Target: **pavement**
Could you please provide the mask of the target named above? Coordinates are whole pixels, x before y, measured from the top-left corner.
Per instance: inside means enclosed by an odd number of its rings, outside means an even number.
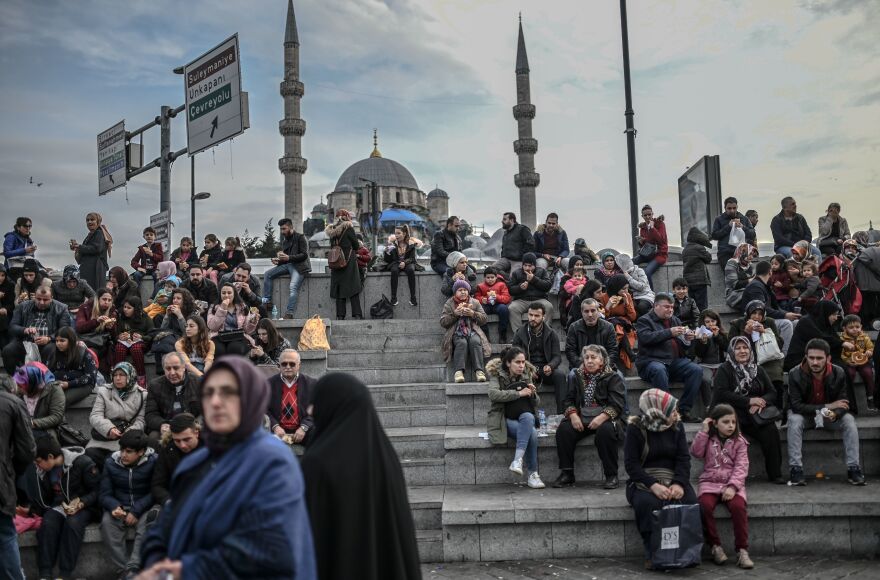
[[[642,560],[589,558],[580,559],[458,563],[429,564],[421,566],[424,580],[454,579],[459,580],[522,580],[545,579],[589,580],[651,578],[658,578],[665,574],[672,574],[676,577],[724,579],[729,578],[770,578],[781,580],[830,580],[846,578],[850,580],[875,580],[880,578],[880,561],[861,559],[834,559],[798,556],[777,556],[755,559],[754,570],[741,570],[735,566],[735,558],[731,558],[725,566],[716,566],[709,561],[698,567],[669,573],[646,571]]]

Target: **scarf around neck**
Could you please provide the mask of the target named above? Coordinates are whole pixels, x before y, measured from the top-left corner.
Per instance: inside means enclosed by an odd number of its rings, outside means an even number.
[[[743,336],[738,336],[731,339],[727,350],[726,357],[727,362],[733,367],[737,384],[735,390],[737,394],[744,395],[748,394],[751,386],[757,375],[757,366],[755,356],[748,339]],[[737,362],[734,354],[735,346],[740,343],[745,344],[748,349],[749,355],[749,360],[745,363],[741,363]]]

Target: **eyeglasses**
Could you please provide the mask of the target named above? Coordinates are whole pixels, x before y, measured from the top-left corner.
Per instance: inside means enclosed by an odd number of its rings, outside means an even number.
[[[296,367],[300,364],[296,362],[280,362],[279,365],[283,368],[294,368]]]
[[[216,394],[222,400],[226,400],[240,396],[240,392],[236,387],[230,386],[223,386],[216,388],[207,388],[202,391],[202,400],[211,400]]]
[[[29,230],[32,226],[32,224],[26,224],[19,227],[25,228],[28,228]]]

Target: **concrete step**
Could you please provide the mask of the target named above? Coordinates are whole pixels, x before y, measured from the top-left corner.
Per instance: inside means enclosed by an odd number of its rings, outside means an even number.
[[[347,349],[336,349],[329,351],[327,361],[329,367],[351,366],[364,367],[420,367],[424,365],[436,364],[442,360],[439,342],[433,347],[412,347],[397,349],[390,349],[378,348],[357,350]],[[373,347],[382,347],[381,340]]]
[[[416,529],[416,537],[418,549],[421,562],[425,563],[438,562],[442,562],[444,557],[443,550],[443,531],[439,529],[437,530],[422,530]]]
[[[443,332],[439,322],[440,311],[438,310],[435,317],[416,319],[380,319],[374,320],[370,319],[358,320],[333,320],[333,338],[339,337],[371,335],[380,335],[385,336],[391,334],[414,335],[424,333],[434,334]]]
[[[447,427],[445,431],[445,484],[450,485],[472,485],[510,483],[524,479],[508,471],[515,447],[513,440],[504,445],[493,445],[478,435],[487,429],[485,424],[468,427]],[[804,465],[807,475],[822,472],[832,479],[845,481],[846,470],[841,434],[822,430],[808,430],[804,437]],[[862,467],[866,475],[873,477],[880,476],[880,416],[858,418]],[[575,477],[582,481],[599,481],[604,477],[592,436],[579,441],[575,455]],[[538,438],[538,470],[549,479],[556,477],[558,465],[555,435]],[[750,476],[758,480],[766,479],[763,457],[759,445],[749,445]],[[782,475],[788,474],[787,431],[783,428],[779,430],[782,443]],[[622,481],[626,479],[621,441],[618,455],[619,463],[618,475]],[[695,481],[702,471],[701,461],[692,460],[691,476]],[[689,442],[700,428],[700,424],[685,424]]]
[[[405,459],[401,460],[401,466],[403,470],[405,479],[408,486],[420,485],[427,486],[442,485],[444,478],[444,460],[442,459]]]
[[[343,367],[328,368],[328,372],[344,372],[354,375],[366,384],[375,384],[373,385],[408,383],[412,384],[423,383],[441,383],[446,381],[446,368],[444,364],[422,365],[417,368],[383,367],[372,365],[366,368],[354,367],[347,364]]]
[[[440,531],[442,526],[441,517],[441,513],[444,494],[444,486],[408,486],[408,493],[410,505],[416,530],[423,530],[427,531],[431,530]]]
[[[417,384],[398,384],[368,385],[374,403],[377,407],[388,406],[397,406],[446,405],[445,387],[443,383],[419,383]]]
[[[407,427],[446,426],[446,405],[429,405],[382,407],[376,409],[383,427],[388,428]]]
[[[401,460],[442,459],[444,455],[444,448],[445,426],[434,426],[432,427],[411,427],[385,428],[386,433]],[[420,484],[421,485],[436,485],[436,483]]]
[[[335,336],[330,340],[331,347],[335,350],[362,350],[379,348],[388,350],[415,349],[439,349],[442,342],[442,334],[437,333],[419,334],[408,333],[410,334],[392,334],[382,335],[374,334]]]
[[[572,488],[535,490],[510,484],[477,486],[446,486],[442,515],[445,561],[485,561],[583,557],[644,557],[643,545],[623,488],[607,492],[585,484]],[[749,552],[756,555],[791,554],[812,554],[833,557],[873,557],[880,548],[880,499],[867,488],[856,488],[839,481],[810,482],[807,487],[786,489],[763,482],[748,486],[750,542]],[[723,544],[728,554],[734,554],[729,516],[723,508],[715,511]]]

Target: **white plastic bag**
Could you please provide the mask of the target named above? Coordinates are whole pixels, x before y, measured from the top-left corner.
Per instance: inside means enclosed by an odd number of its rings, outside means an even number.
[[[765,329],[756,345],[757,359],[759,365],[767,362],[784,359],[784,355],[779,348],[777,343],[775,334],[769,329]]]
[[[40,353],[39,348],[34,342],[28,341],[23,342],[26,353],[25,363],[32,362],[41,362],[41,357]]]
[[[744,229],[736,226],[732,226],[728,241],[729,245],[736,247],[743,243],[745,243],[746,239]]]

